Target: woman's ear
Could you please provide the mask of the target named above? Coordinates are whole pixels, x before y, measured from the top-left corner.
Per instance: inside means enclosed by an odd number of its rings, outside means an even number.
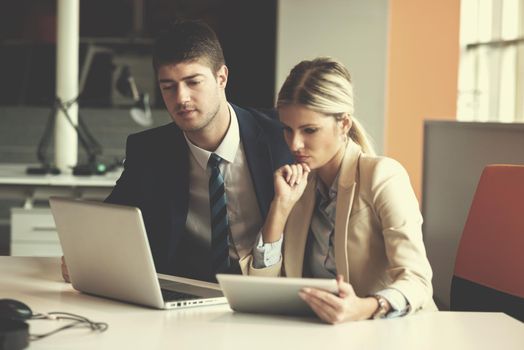
[[[343,132],[346,136],[348,134],[352,126],[352,120],[348,113],[344,113],[339,121]]]

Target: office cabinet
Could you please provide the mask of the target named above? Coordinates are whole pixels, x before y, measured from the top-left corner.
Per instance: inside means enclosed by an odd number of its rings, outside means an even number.
[[[35,208],[31,209],[15,208],[11,208],[11,256],[61,256],[62,252],[53,217],[49,208]]]

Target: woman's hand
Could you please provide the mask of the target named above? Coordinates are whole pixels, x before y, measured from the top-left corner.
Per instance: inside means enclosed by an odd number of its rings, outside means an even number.
[[[361,298],[356,295],[352,286],[344,281],[340,274],[337,278],[339,292],[338,296],[322,290],[311,288],[305,288],[298,294],[311,308],[316,313],[319,318],[328,323],[333,324],[349,321],[361,320],[370,318],[378,307],[378,303],[375,298],[371,297],[365,298]]]
[[[274,182],[275,194],[272,202],[264,225],[262,229],[262,235],[264,243],[269,243],[278,241],[281,237],[286,222],[291,210],[303,193],[307,183],[307,179],[310,169],[306,163],[281,166],[274,174]]]
[[[275,201],[285,205],[292,206],[296,203],[303,193],[307,183],[307,179],[310,169],[308,165],[304,163],[295,164],[285,165],[275,171],[274,175]]]

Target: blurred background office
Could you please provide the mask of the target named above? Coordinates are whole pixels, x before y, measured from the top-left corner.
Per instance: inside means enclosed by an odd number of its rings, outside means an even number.
[[[445,198],[435,200],[423,191],[440,192],[449,185],[424,173],[428,160],[424,155],[433,151],[425,148],[424,131],[435,130],[426,121],[457,122],[519,123],[524,120],[524,0],[249,0],[79,0],[78,95],[78,112],[103,151],[96,157],[106,165],[119,163],[124,154],[125,138],[130,133],[169,122],[169,116],[164,110],[150,61],[152,39],[162,25],[176,16],[203,19],[215,29],[223,46],[230,72],[227,93],[230,101],[243,106],[269,108],[273,106],[275,96],[291,67],[301,60],[318,56],[332,56],[342,61],[352,72],[355,89],[356,115],[371,134],[378,152],[399,160],[407,169],[424,211],[428,214],[425,231],[429,257],[434,266],[437,301],[446,306],[447,282],[454,257],[456,241],[450,247],[432,240],[431,235],[445,237],[432,224],[442,211],[430,211],[432,205],[445,205]],[[0,0],[0,163],[24,165],[38,163],[37,149],[56,96],[56,56],[58,8],[61,0]],[[0,181],[0,255],[12,254],[13,215],[21,215],[30,210],[46,210],[45,194],[37,198],[28,208],[26,199],[7,195],[15,185]],[[461,230],[478,176],[462,175],[467,179],[468,191],[461,203],[446,203],[457,208],[454,231]],[[78,147],[78,163],[84,163],[90,152]],[[436,168],[448,166],[442,160],[446,153],[431,164]],[[131,108],[146,112],[146,102],[151,109],[149,113],[132,116]],[[449,142],[444,138],[432,139],[432,148]],[[24,254],[42,254],[33,244]],[[53,232],[53,223],[46,222],[47,227],[37,232]],[[52,159],[54,151],[51,140],[47,151]],[[452,262],[441,268],[439,264],[445,260]],[[32,221],[23,217],[22,222]]]

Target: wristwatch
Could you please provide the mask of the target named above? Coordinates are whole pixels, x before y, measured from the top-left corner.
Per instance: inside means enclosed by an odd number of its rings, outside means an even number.
[[[383,297],[379,295],[372,295],[377,301],[378,302],[378,306],[377,308],[371,317],[373,319],[378,319],[383,318],[386,316],[387,312],[387,304],[388,304],[387,300]]]

